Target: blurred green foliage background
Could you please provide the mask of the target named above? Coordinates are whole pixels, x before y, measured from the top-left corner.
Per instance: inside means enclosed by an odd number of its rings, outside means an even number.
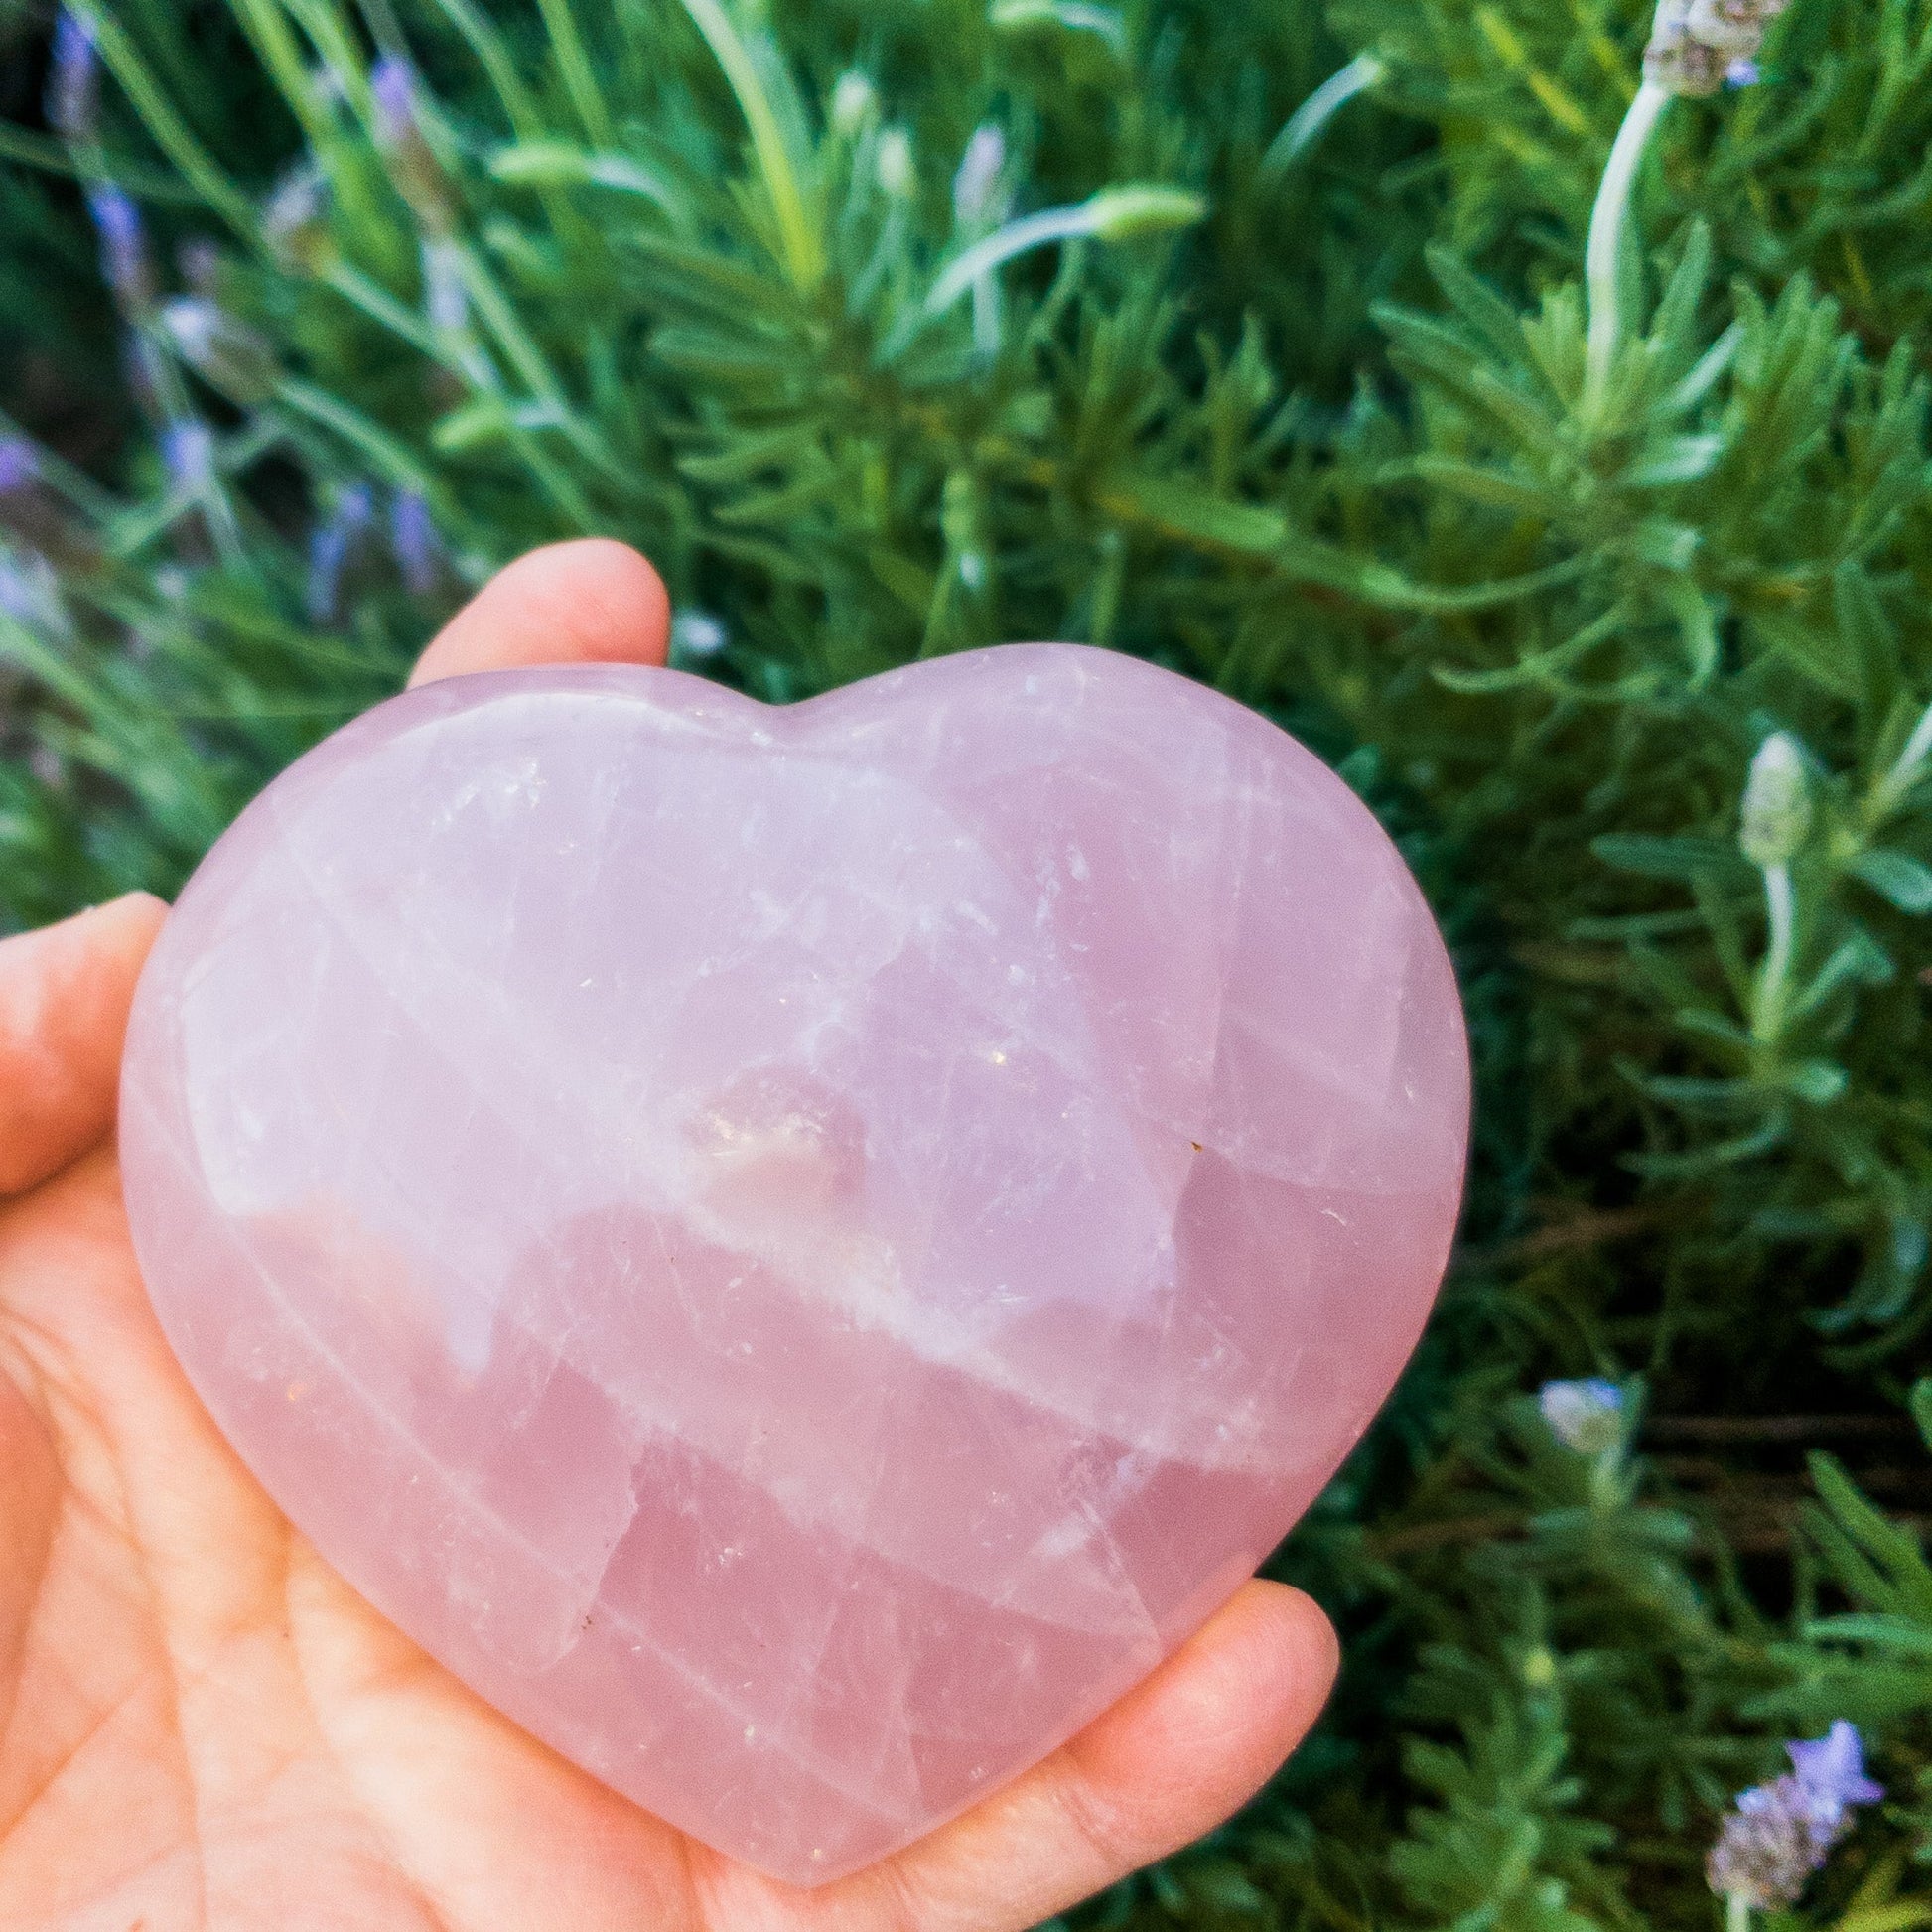
[[[1545,1931],[1719,1921],[1703,1862],[1733,1793],[1782,1769],[1781,1741],[1855,1720],[1886,1787],[1780,1924],[1895,1932],[1932,1922],[1932,1575],[1918,1549],[1931,1469],[1909,1394],[1927,1364],[1932,1219],[1932,788],[1920,780],[1932,688],[1932,474],[1925,415],[1932,329],[1932,0],[1796,0],[1771,29],[1758,84],[1670,108],[1638,182],[1623,285],[1631,323],[1600,408],[1584,406],[1584,231],[1651,21],[1637,0],[86,0],[68,21],[14,0],[0,14],[0,929],[39,922],[135,884],[170,892],[251,792],[322,734],[390,690],[438,621],[495,566],[541,540],[595,530],[645,548],[673,587],[677,661],[783,701],[906,660],[1014,637],[1070,637],[1147,655],[1258,707],[1331,758],[1400,839],[1452,939],[1476,1044],[1479,1136],[1460,1253],[1421,1355],[1372,1436],[1275,1562],[1341,1621],[1349,1662],[1330,1715],[1266,1795],[1221,1834],[1081,1911],[1081,1925]],[[1609,1431],[1578,1448],[1535,1399],[1555,1377],[1606,1377],[1621,1396]],[[1295,110],[1339,71],[1365,82],[1316,127]],[[1739,844],[1755,758],[1776,824]],[[1055,209],[1053,241],[1022,249],[1010,224]]]

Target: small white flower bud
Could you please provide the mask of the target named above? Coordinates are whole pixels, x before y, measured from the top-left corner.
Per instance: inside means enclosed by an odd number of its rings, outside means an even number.
[[[907,199],[915,187],[915,173],[910,139],[904,129],[895,126],[885,130],[880,137],[876,164],[879,183],[885,192],[895,199]]]
[[[1599,1378],[1581,1380],[1555,1380],[1545,1383],[1539,1393],[1539,1408],[1553,1436],[1566,1447],[1580,1453],[1594,1455],[1615,1448],[1624,1439],[1623,1392],[1614,1384]]]
[[[260,335],[232,317],[211,300],[198,296],[171,299],[161,310],[162,325],[183,359],[221,393],[243,405],[261,401],[273,391],[279,376],[272,348]]]
[[[432,328],[440,334],[459,334],[468,326],[469,303],[460,250],[452,244],[438,239],[425,240],[422,251],[425,311]]]
[[[714,616],[699,609],[686,608],[673,617],[670,637],[670,654],[673,661],[703,661],[717,656],[726,646],[729,640],[725,624]]]
[[[859,69],[849,69],[839,76],[833,94],[830,113],[831,125],[835,133],[845,140],[853,139],[876,114],[878,105],[877,92],[869,77]]]
[[[1182,227],[1200,221],[1208,208],[1204,197],[1190,191],[1156,185],[1135,185],[1098,191],[1085,205],[1089,231],[1101,239],[1116,240]]]
[[[1739,845],[1746,858],[1762,869],[1787,865],[1802,845],[1810,826],[1812,811],[1808,773],[1800,745],[1789,733],[1779,732],[1766,739],[1752,759],[1742,801]]]
[[[971,137],[953,182],[954,214],[962,227],[976,227],[989,218],[1000,218],[994,205],[1000,177],[1006,161],[1006,141],[1001,129],[989,123],[979,126]]]
[[[273,251],[289,265],[313,272],[328,252],[327,194],[323,180],[312,164],[303,163],[285,177],[270,194],[262,214],[263,232]]]

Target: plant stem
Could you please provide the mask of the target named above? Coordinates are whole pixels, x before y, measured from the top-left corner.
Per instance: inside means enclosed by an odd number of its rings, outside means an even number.
[[[478,312],[516,370],[537,397],[555,410],[559,427],[579,451],[613,481],[623,484],[631,480],[593,428],[581,419],[543,353],[476,250],[459,243],[459,259],[465,283]]]
[[[925,305],[928,315],[940,313],[1000,265],[1034,248],[1089,234],[1092,227],[1083,205],[1045,209],[1012,222],[968,248],[934,281]]]
[[[927,317],[939,315],[996,268],[1023,253],[1044,245],[1095,236],[1106,239],[1184,226],[1201,219],[1207,209],[1203,199],[1192,193],[1157,185],[1132,184],[1100,191],[1082,203],[1043,209],[1006,224],[967,248],[946,267],[932,286],[923,308]]]
[[[1328,122],[1351,99],[1378,84],[1387,71],[1385,64],[1374,55],[1360,54],[1315,88],[1291,116],[1271,142],[1260,163],[1259,174],[1265,179],[1284,173],[1294,161],[1312,146]]]
[[[810,218],[784,136],[750,52],[718,0],[683,0],[686,8],[722,69],[748,124],[778,226],[785,263],[794,287],[804,293],[818,287],[825,265],[820,237]]]
[[[613,139],[612,122],[590,60],[568,0],[539,0],[539,7],[552,43],[553,54],[574,107],[592,144],[600,149],[609,147]]]
[[[1871,823],[1879,823],[1886,817],[1915,781],[1928,755],[1932,750],[1932,705],[1927,705],[1900,754],[1874,788],[1867,814]]]
[[[1660,84],[1647,80],[1639,86],[1615,138],[1592,209],[1586,249],[1586,280],[1588,316],[1586,374],[1581,408],[1586,420],[1593,420],[1600,412],[1623,326],[1618,304],[1619,265],[1635,176],[1656,123],[1671,94]]]
[[[1750,1932],[1751,1907],[1742,1894],[1733,1892],[1726,1895],[1725,1920],[1725,1932]]]
[[[1752,1031],[1754,1037],[1766,1043],[1774,1041],[1782,1028],[1785,990],[1792,958],[1795,920],[1795,903],[1789,865],[1776,863],[1763,869],[1769,934],[1766,954],[1760,972]]]

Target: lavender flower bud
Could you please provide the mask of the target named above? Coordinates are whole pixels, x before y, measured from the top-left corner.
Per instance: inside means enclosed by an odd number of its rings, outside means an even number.
[[[426,596],[436,585],[441,546],[427,502],[420,492],[405,489],[396,495],[391,514],[391,544],[406,587],[412,595]]]
[[[1006,141],[1001,129],[991,123],[979,125],[970,139],[953,182],[953,199],[956,221],[963,228],[973,229],[996,224],[1005,217],[1004,197],[998,196],[999,180],[1006,161]]]
[[[161,313],[163,326],[184,359],[214,388],[243,407],[263,400],[275,390],[278,372],[272,349],[264,339],[209,300],[200,297],[183,297],[165,303]]]
[[[262,212],[263,233],[271,248],[288,265],[310,273],[320,266],[328,248],[326,184],[312,162],[305,162],[289,173],[272,192]]]
[[[57,21],[45,106],[49,123],[69,142],[92,143],[98,139],[99,68],[93,25],[64,8]]]
[[[1675,94],[1704,96],[1716,93],[1726,83],[1743,86],[1757,77],[1755,59],[1767,24],[1784,10],[1787,0],[1659,0],[1644,63],[1645,78]]]
[[[343,492],[330,516],[316,528],[311,538],[306,604],[310,620],[318,625],[333,622],[338,615],[341,580],[351,553],[373,518],[373,497],[367,486],[357,482]]]
[[[1615,1384],[1596,1378],[1583,1380],[1546,1382],[1539,1393],[1539,1408],[1549,1429],[1560,1443],[1579,1453],[1592,1455],[1616,1448],[1623,1439],[1623,1393]]]
[[[415,73],[407,61],[387,55],[377,63],[370,75],[375,141],[387,160],[394,185],[425,226],[436,232],[447,232],[453,224],[451,186],[425,135]]]
[[[60,593],[58,577],[46,557],[34,550],[0,548],[0,614],[18,624],[41,633],[58,636],[68,634],[72,626]]]
[[[213,299],[217,293],[222,257],[218,244],[207,236],[192,236],[179,243],[176,258],[181,277],[195,294]]]
[[[150,334],[139,330],[130,330],[124,334],[121,346],[124,375],[130,391],[145,410],[158,411],[161,407],[161,355]]]
[[[28,489],[37,478],[39,469],[38,454],[33,444],[23,437],[9,437],[0,441],[0,496],[7,496]]]
[[[214,472],[214,447],[212,434],[205,424],[193,418],[185,418],[169,423],[162,434],[162,453],[166,470],[179,491],[190,496],[205,495],[212,483]]]
[[[849,69],[840,76],[833,93],[830,114],[831,128],[841,139],[852,140],[877,112],[878,100],[876,89],[867,75],[856,69]]]
[[[1792,735],[1778,731],[1765,740],[1752,759],[1742,801],[1739,844],[1744,856],[1759,868],[1787,865],[1801,847],[1809,830],[1812,813],[1808,776],[1802,752]]]
[[[459,335],[467,328],[469,307],[460,251],[448,241],[425,240],[422,251],[425,311],[432,329],[441,334]]]
[[[99,183],[87,190],[87,204],[100,239],[102,273],[109,286],[124,305],[137,309],[145,308],[154,298],[155,282],[139,209],[123,190],[111,183]]]
[[[377,61],[370,74],[370,89],[375,118],[375,133],[377,141],[387,147],[397,147],[417,135],[414,70],[406,61],[394,56],[385,56]]]
[[[916,180],[910,138],[902,127],[894,126],[885,130],[880,137],[876,163],[878,181],[885,193],[897,201],[908,198],[915,188]]]
[[[709,613],[694,608],[676,612],[671,624],[669,653],[672,663],[702,662],[718,655],[728,643],[728,633],[722,621]]]

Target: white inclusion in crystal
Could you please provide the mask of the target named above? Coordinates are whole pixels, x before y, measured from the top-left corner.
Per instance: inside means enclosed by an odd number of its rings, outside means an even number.
[[[1066,1558],[1087,1545],[1093,1538],[1095,1523],[1077,1513],[1070,1513],[1042,1532],[1034,1545],[1031,1554],[1035,1558],[1049,1562]]]
[[[1069,875],[1077,882],[1084,882],[1090,877],[1090,870],[1084,855],[1078,848],[1070,848],[1067,862]]]
[[[521,802],[533,807],[541,801],[546,788],[546,781],[541,773],[540,762],[534,756],[520,761],[515,769],[505,774],[502,795],[506,803]]]

